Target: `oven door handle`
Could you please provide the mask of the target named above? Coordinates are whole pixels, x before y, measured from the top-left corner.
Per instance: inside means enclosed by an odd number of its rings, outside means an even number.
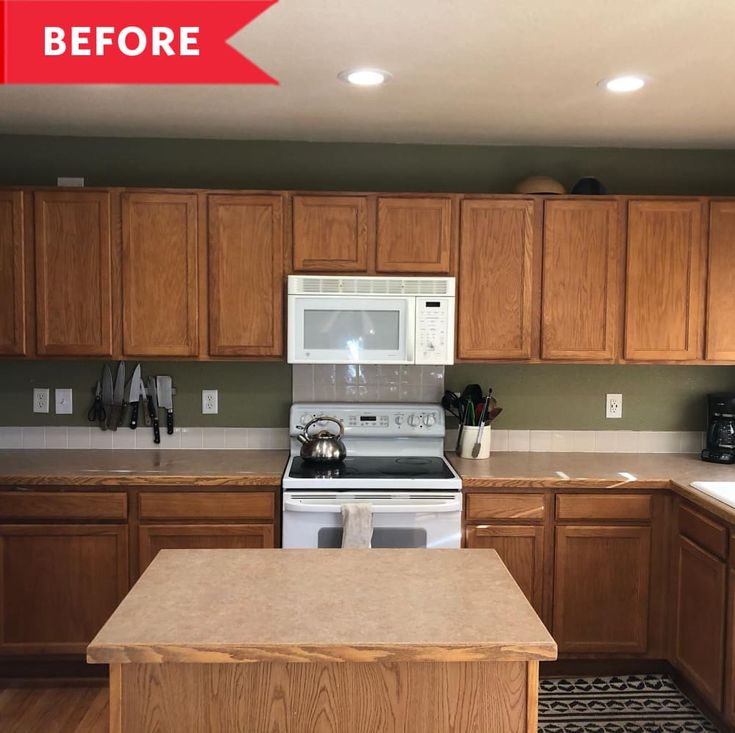
[[[403,513],[405,514],[461,512],[461,496],[433,504],[414,504],[410,503],[382,504],[371,504],[373,514]],[[341,504],[351,502],[329,503],[303,503],[309,500],[283,498],[283,511],[322,513],[341,513]]]

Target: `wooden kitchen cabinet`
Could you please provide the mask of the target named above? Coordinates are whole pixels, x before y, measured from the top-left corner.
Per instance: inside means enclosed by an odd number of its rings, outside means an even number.
[[[673,663],[711,704],[718,710],[722,709],[724,651],[725,646],[726,592],[727,570],[724,562],[682,534],[678,535],[675,551],[675,620],[673,646]]]
[[[647,526],[556,526],[556,538],[553,606],[553,633],[561,652],[638,654],[646,651],[649,613],[649,581],[651,561],[651,528]]]
[[[102,191],[37,191],[34,196],[35,242],[35,271],[37,352],[39,356],[111,356],[113,352],[112,305],[113,282],[112,271],[111,193]]]
[[[276,195],[209,195],[208,200],[209,336],[209,354],[216,356],[261,356],[276,357],[283,355],[283,287],[284,265],[283,238],[283,197]]]
[[[458,358],[470,360],[526,359],[532,356],[532,320],[535,258],[538,254],[538,245],[534,230],[534,204],[532,200],[464,199],[461,208],[461,229],[459,249],[458,308]]]
[[[541,357],[545,359],[596,360],[612,360],[616,355],[617,336],[619,332],[621,283],[620,272],[622,247],[618,229],[619,204],[611,200],[552,200],[545,202],[544,215]]]
[[[726,718],[730,725],[735,726],[735,565],[731,556],[729,571],[728,596],[726,655],[726,668],[724,698],[724,710]],[[731,535],[730,541],[732,549],[731,554],[735,555],[735,535]]]
[[[628,206],[625,344],[624,355],[627,360],[662,360],[683,361],[701,358],[704,326],[705,253],[706,248],[702,202],[694,200],[633,201]]]
[[[143,572],[161,549],[227,549],[274,548],[274,524],[142,524],[139,529],[139,573]]]
[[[466,548],[484,548],[496,550],[509,571],[537,612],[542,614],[543,589],[544,528],[540,526],[506,525],[479,525],[466,528]]]
[[[292,201],[293,268],[295,272],[351,272],[358,273],[367,271],[370,234],[367,196],[294,195]]]
[[[0,525],[0,654],[84,654],[87,645],[118,605],[128,589],[128,554],[127,527],[109,524],[19,525]]]
[[[22,356],[26,354],[26,309],[25,298],[26,269],[28,265],[25,254],[24,221],[24,209],[22,192],[13,190],[2,190],[0,194],[0,356]]]
[[[453,203],[451,198],[379,197],[377,207],[376,272],[381,273],[431,274],[446,275],[450,273],[452,253],[452,217]]]
[[[187,193],[141,193],[123,193],[121,202],[123,251],[122,281],[123,297],[122,319],[123,327],[123,352],[125,356],[143,357],[160,356],[195,356],[198,352],[198,268],[197,195]]]
[[[735,201],[717,201],[710,203],[709,245],[709,256],[707,276],[706,337],[705,357],[711,360],[735,360],[735,330],[732,326],[732,315],[735,311]]]

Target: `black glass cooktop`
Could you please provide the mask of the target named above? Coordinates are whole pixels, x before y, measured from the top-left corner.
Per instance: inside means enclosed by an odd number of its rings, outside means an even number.
[[[288,476],[295,479],[327,478],[344,479],[399,479],[404,478],[439,479],[451,479],[455,476],[441,457],[401,457],[366,456],[362,457],[348,457],[339,465],[309,463],[298,457],[294,457]]]

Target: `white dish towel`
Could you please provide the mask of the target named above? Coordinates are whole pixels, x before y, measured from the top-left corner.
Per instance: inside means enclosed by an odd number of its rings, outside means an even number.
[[[347,503],[341,505],[341,510],[343,521],[343,527],[342,548],[361,549],[370,548],[373,529],[373,517],[371,504],[367,502]]]

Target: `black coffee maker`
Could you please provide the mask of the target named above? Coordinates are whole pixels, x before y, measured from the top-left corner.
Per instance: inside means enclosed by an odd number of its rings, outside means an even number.
[[[735,463],[735,393],[714,393],[708,395],[708,420],[706,438],[706,446],[701,455],[702,460],[710,462],[729,464]]]

